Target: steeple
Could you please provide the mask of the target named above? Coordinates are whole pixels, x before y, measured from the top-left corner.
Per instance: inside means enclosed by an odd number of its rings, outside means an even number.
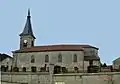
[[[30,35],[35,38],[34,34],[33,34],[31,22],[30,9],[28,9],[28,14],[26,23],[23,31],[20,35],[20,36],[29,35]]]
[[[30,9],[28,9],[28,11],[27,20],[23,31],[20,35],[20,49],[29,48],[34,46],[35,37],[32,30],[31,19],[30,13]]]
[[[30,16],[30,9],[28,9],[28,16]]]

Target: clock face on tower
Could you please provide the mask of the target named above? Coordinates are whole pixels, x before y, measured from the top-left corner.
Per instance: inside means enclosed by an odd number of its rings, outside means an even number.
[[[24,40],[24,43],[27,43],[27,40]]]

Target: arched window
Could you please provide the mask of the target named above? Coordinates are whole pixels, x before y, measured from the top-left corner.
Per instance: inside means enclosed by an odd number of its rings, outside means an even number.
[[[33,55],[31,57],[31,63],[35,63],[35,59]]]
[[[62,55],[60,53],[58,56],[58,62],[62,62]]]
[[[28,40],[24,40],[23,45],[23,47],[27,47],[28,42],[26,41]]]
[[[45,55],[45,62],[49,62],[49,56],[47,55]]]
[[[73,62],[77,62],[77,55],[75,53],[73,57]]]
[[[34,46],[34,41],[33,40],[31,44],[33,45],[30,46]]]
[[[27,47],[27,43],[23,43],[23,46],[26,47]]]

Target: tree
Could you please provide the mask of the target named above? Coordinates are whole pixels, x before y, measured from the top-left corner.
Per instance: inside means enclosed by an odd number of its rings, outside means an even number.
[[[105,63],[101,66],[103,67],[107,67],[107,64]]]

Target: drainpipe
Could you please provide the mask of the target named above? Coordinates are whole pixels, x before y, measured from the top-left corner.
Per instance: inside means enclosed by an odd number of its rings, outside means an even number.
[[[85,72],[84,69],[84,63],[85,51],[84,51],[83,52],[83,74]],[[83,51],[84,49],[83,47]]]
[[[84,72],[84,56],[83,58],[83,74]]]
[[[54,84],[53,73],[54,68],[54,64],[49,64],[49,72],[50,80],[50,84]]]

